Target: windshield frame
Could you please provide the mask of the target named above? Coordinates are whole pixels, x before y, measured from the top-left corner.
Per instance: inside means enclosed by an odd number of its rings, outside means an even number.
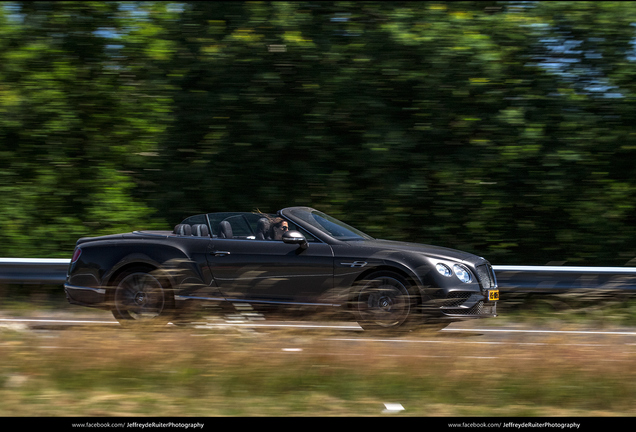
[[[325,213],[309,207],[292,207],[281,210],[280,214],[289,218],[298,223],[302,223],[306,228],[317,234],[321,234],[335,240],[344,242],[351,241],[357,241],[374,240],[374,238],[363,232]]]

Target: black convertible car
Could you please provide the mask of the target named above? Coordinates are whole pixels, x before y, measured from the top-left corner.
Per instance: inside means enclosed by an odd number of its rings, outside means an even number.
[[[427,323],[441,326],[460,319],[496,316],[496,305],[499,295],[494,271],[487,260],[466,252],[434,246],[375,239],[332,217],[308,207],[290,207],[273,214],[253,212],[213,213],[191,216],[175,227],[174,231],[140,231],[78,240],[69,268],[65,288],[67,299],[72,304],[109,309],[122,325],[164,324],[177,321],[192,308],[249,305],[254,308],[307,310],[332,309],[351,313],[363,328],[407,328],[410,324]]]

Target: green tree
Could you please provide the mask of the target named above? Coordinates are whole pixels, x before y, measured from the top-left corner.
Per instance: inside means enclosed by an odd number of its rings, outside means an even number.
[[[610,168],[627,150],[617,144],[629,130],[624,120],[618,129],[602,124],[609,118],[630,118],[590,89],[598,64],[591,64],[578,72],[589,76],[579,81],[546,63],[569,38],[603,39],[610,63],[622,64],[621,76],[626,76],[625,47],[633,33],[626,23],[605,36],[606,21],[625,12],[617,4],[602,6],[593,31],[575,30],[587,22],[597,6],[554,3],[517,7],[494,2],[408,3],[292,2],[288,3],[187,3],[175,19],[155,22],[171,50],[160,63],[167,68],[174,94],[174,121],[161,152],[162,167],[157,181],[169,194],[158,197],[156,204],[174,222],[191,212],[231,208],[269,208],[303,203],[319,207],[369,230],[372,234],[396,239],[434,242],[488,254],[496,262],[542,262],[553,260],[584,262],[595,259],[621,261],[633,253],[631,230],[622,236],[614,231],[631,217],[631,182],[611,179]],[[613,247],[617,241],[625,255],[618,257]],[[601,68],[610,80],[613,68],[607,65]],[[562,42],[551,42],[547,39],[558,34]],[[600,148],[598,143],[608,143],[615,148]],[[622,175],[626,180],[631,172],[628,166]],[[571,53],[559,54],[564,62]]]
[[[622,264],[636,256],[634,219],[635,191],[633,159],[634,35],[635,2],[295,2],[15,2],[0,7],[0,212],[4,255],[66,255],[76,237],[176,223],[194,213],[231,209],[272,211],[287,205],[311,205],[333,214],[379,237],[433,243],[481,253],[495,263],[542,264],[551,260],[579,264]]]
[[[119,14],[118,3],[98,2],[23,2],[0,7],[0,24],[3,35],[0,47],[0,112],[0,149],[2,153],[0,191],[0,216],[3,221],[1,234],[4,256],[68,256],[76,239],[81,236],[129,230],[130,225],[149,224],[150,208],[132,198],[135,182],[134,170],[144,165],[143,154],[154,150],[165,120],[159,102],[144,93],[144,83],[130,77],[111,52],[110,41],[99,32],[118,31]]]

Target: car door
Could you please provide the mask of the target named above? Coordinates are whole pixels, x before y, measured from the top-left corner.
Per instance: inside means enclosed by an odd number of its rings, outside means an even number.
[[[239,238],[215,238],[211,240],[208,256],[211,271],[218,287],[228,300],[241,300],[259,302],[290,303],[315,303],[320,296],[333,288],[333,254],[330,246],[317,240],[311,241],[306,249],[301,249],[298,245],[286,244],[281,241],[269,240],[257,240],[253,238],[243,238],[235,236]]]

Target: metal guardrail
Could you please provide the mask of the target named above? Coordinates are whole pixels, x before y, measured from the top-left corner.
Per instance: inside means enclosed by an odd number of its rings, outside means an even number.
[[[622,292],[631,291],[636,293],[636,267],[590,267],[568,266],[527,266],[495,265],[494,268],[500,290],[504,296],[506,293],[525,294],[555,294],[578,292],[601,291],[606,293],[618,291]],[[55,285],[64,283],[70,259],[7,258],[0,258],[0,283],[9,284],[32,284]]]
[[[597,293],[636,292],[636,267],[592,267],[570,266],[493,266],[500,289],[503,293],[528,294],[560,294],[577,292],[578,293]]]
[[[29,258],[0,258],[0,283],[9,284],[39,284],[48,285],[63,284],[65,280],[70,259],[51,259]]]

